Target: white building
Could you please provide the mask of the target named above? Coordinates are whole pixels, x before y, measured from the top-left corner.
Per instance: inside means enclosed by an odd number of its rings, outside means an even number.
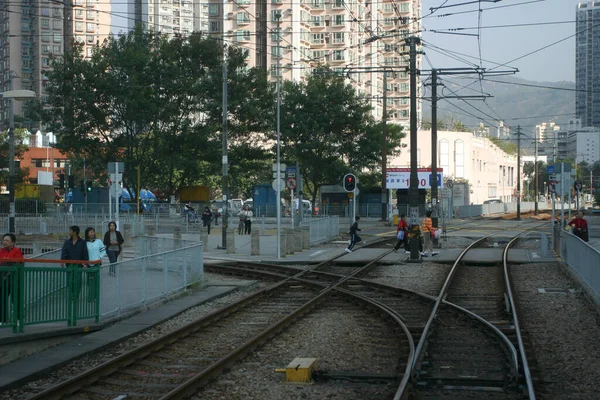
[[[596,127],[582,127],[582,122],[578,119],[569,120],[568,128],[564,136],[566,136],[566,151],[567,157],[579,163],[583,161],[589,164],[592,164],[597,161],[600,161],[600,128]]]
[[[128,15],[131,16],[128,20],[128,27],[132,30],[137,22],[142,22],[147,29],[167,34],[179,34],[186,35],[191,33],[194,29],[194,14],[196,9],[201,16],[203,9],[196,0],[197,6],[190,0],[175,0],[171,1],[161,0],[150,0],[134,1],[130,0],[128,4]]]
[[[438,167],[443,169],[444,178],[461,179],[468,181],[470,188],[470,200],[475,204],[482,204],[486,199],[498,198],[505,202],[515,201],[517,184],[517,155],[510,155],[506,153],[488,139],[469,132],[460,132],[438,131]],[[423,168],[431,167],[431,131],[418,131],[418,147],[417,151],[418,167]],[[405,167],[410,166],[410,145],[398,158],[388,160],[389,167]]]

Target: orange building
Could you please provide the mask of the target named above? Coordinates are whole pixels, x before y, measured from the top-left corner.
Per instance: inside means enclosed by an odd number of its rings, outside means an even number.
[[[34,184],[41,183],[47,183],[40,179],[39,172],[51,173],[54,181],[59,179],[58,175],[65,172],[66,163],[68,162],[67,156],[50,145],[55,142],[55,138],[52,133],[42,134],[39,130],[36,134],[32,134],[29,139],[24,142],[30,147],[21,157],[20,164],[20,168],[29,168],[29,172],[28,183]]]

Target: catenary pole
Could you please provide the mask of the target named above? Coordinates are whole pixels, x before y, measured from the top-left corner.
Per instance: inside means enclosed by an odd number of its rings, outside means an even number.
[[[276,178],[277,186],[277,190],[276,199],[277,203],[276,207],[277,213],[277,255],[278,259],[281,258],[281,189],[282,191],[281,182],[281,171],[280,148],[280,122],[281,78],[280,61],[281,57],[280,38],[280,25],[281,13],[276,11],[275,17],[277,22],[277,58],[276,95],[277,99],[276,108],[276,123],[277,145],[277,180]]]
[[[223,82],[222,93],[222,147],[222,204],[223,213],[222,218],[222,248],[227,249],[228,209],[228,70],[227,45],[225,45],[223,49],[223,63],[222,78]]]
[[[520,124],[517,128],[517,148],[518,146],[517,153],[517,215],[516,220],[519,221],[521,220],[521,129]]]
[[[431,119],[431,167],[432,171],[431,186],[432,219],[432,224],[436,229],[438,226],[438,193],[437,170],[437,101],[437,90],[438,82],[437,84],[438,73],[437,69],[432,69],[431,74]]]
[[[383,73],[383,99],[382,122],[382,167],[381,190],[382,202],[381,221],[387,221],[388,217],[388,209],[387,211],[388,203],[388,192],[386,188],[387,172],[387,76],[388,72],[384,70]],[[357,199],[353,199],[355,203]]]
[[[535,187],[534,192],[535,196],[534,203],[534,215],[538,215],[539,211],[538,207],[539,195],[538,171],[538,140],[537,131],[536,129],[535,138],[535,143],[534,141],[535,146],[534,169],[534,185]]]
[[[417,53],[416,47],[419,42],[419,37],[412,36],[406,39],[410,48],[409,52],[410,92],[410,156],[411,166],[409,188],[409,207],[410,221],[411,225],[419,225],[419,205],[418,191],[417,150],[418,150],[417,137],[417,61],[416,63]],[[421,259],[418,245],[419,240],[411,240],[410,260],[414,262]]]

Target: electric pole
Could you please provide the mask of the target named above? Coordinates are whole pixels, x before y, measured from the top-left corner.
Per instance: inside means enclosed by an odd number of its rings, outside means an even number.
[[[387,76],[388,72],[384,69],[383,76],[383,96],[382,131],[382,179],[381,183],[382,191],[382,200],[381,221],[388,221],[388,193],[386,185],[387,173]]]
[[[538,215],[539,211],[538,206],[539,195],[538,193],[539,189],[538,180],[538,142],[537,131],[536,129],[535,137],[535,141],[534,143],[535,147],[534,170],[534,184],[535,188],[534,193],[535,197],[534,202],[534,215]]]
[[[228,210],[228,142],[228,76],[228,72],[227,45],[224,45],[223,50],[223,61],[222,78],[223,82],[222,107],[223,111],[222,118],[222,190],[223,209],[222,222],[222,248],[227,249]]]
[[[520,124],[517,128],[517,148],[518,146],[517,153],[517,215],[516,220],[519,221],[521,220],[521,162],[521,129]]]
[[[410,153],[411,166],[409,186],[409,204],[410,224],[419,226],[419,203],[418,192],[417,137],[417,59],[417,52],[416,47],[420,42],[419,37],[411,36],[406,39],[410,49],[409,52],[410,93]],[[419,240],[411,240],[410,261],[417,262],[421,259],[418,245]]]
[[[431,89],[432,93],[431,106],[431,135],[432,139],[431,148],[432,156],[431,167],[432,171],[431,186],[432,219],[432,224],[434,228],[438,228],[438,193],[437,170],[437,87],[438,69],[432,69],[431,76]]]

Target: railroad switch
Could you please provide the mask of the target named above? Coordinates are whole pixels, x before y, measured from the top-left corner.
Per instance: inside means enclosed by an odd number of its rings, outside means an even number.
[[[296,358],[284,369],[277,369],[274,371],[281,373],[286,373],[286,382],[312,382],[312,376],[313,372],[317,369],[317,358]]]

